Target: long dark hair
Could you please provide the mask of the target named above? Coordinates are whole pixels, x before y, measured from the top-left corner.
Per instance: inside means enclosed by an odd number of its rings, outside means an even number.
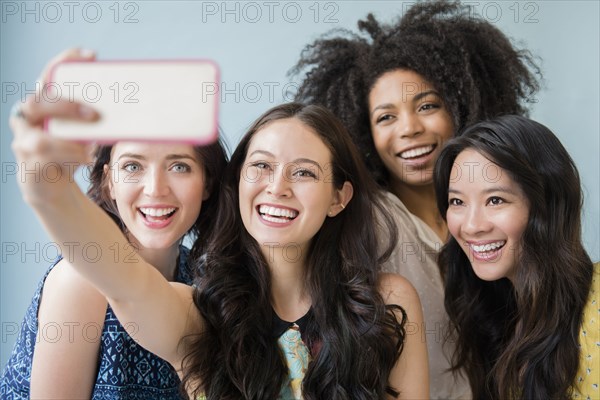
[[[305,277],[313,311],[304,334],[312,357],[302,384],[304,399],[365,399],[382,398],[386,392],[395,393],[388,385],[389,374],[400,354],[404,340],[405,313],[399,306],[386,306],[377,289],[379,264],[389,255],[396,240],[394,225],[379,204],[374,185],[346,131],[332,113],[320,106],[306,106],[292,103],[278,106],[266,112],[251,127],[233,154],[224,179],[222,202],[217,217],[220,223],[200,265],[204,275],[198,280],[193,300],[206,322],[206,331],[193,339],[192,351],[184,361],[184,384],[189,388],[201,381],[194,394],[205,393],[210,400],[242,399],[277,399],[288,370],[271,328],[273,314],[270,290],[271,278],[268,266],[258,245],[243,226],[239,209],[238,186],[248,147],[255,133],[273,121],[292,118],[297,119],[314,131],[331,151],[333,168],[333,185],[340,189],[345,181],[351,182],[355,193],[344,211],[334,218],[327,218],[309,246]],[[375,233],[378,224],[385,224],[392,234],[383,254],[377,255],[378,244]],[[396,317],[395,311],[404,316],[400,322]]]
[[[477,121],[505,114],[526,114],[528,102],[535,101],[533,97],[539,87],[536,75],[541,75],[530,52],[513,47],[510,41],[499,29],[458,1],[438,1],[416,3],[393,25],[381,25],[371,13],[358,22],[359,34],[343,30],[332,31],[305,48],[298,63],[289,73],[296,75],[305,74],[295,99],[300,102],[321,104],[333,111],[342,121],[352,136],[373,175],[380,184],[387,185],[390,176],[383,165],[374,146],[369,119],[368,96],[376,81],[385,73],[398,69],[412,70],[424,78],[439,92],[453,120],[456,132]]]
[[[456,350],[452,360],[454,369],[464,368],[470,381],[475,399],[523,398],[528,399],[567,399],[579,365],[578,337],[584,309],[592,281],[592,263],[582,244],[581,235],[582,196],[579,175],[572,159],[555,135],[545,126],[521,116],[510,115],[472,125],[460,136],[449,141],[436,162],[434,180],[439,211],[444,217],[448,208],[448,190],[452,166],[457,156],[466,149],[473,149],[504,170],[522,190],[530,205],[528,222],[522,237],[523,248],[512,284],[507,278],[491,282],[482,281],[474,274],[469,261],[456,239],[452,238],[443,248],[439,257],[445,284],[445,305],[456,334]]]
[[[227,153],[225,144],[220,140],[207,146],[194,146],[194,150],[204,170],[205,180],[205,191],[209,192],[209,197],[203,201],[200,214],[188,233],[194,244],[191,253],[192,258],[200,257],[204,253],[204,248],[215,221],[214,217],[219,201],[221,183],[220,178],[224,172],[227,164]],[[97,148],[95,153],[94,162],[90,170],[90,186],[86,194],[106,212],[119,227],[122,232],[126,232],[126,228],[119,214],[115,201],[111,199],[108,184],[109,175],[104,170],[105,165],[110,167],[113,145],[102,145]]]

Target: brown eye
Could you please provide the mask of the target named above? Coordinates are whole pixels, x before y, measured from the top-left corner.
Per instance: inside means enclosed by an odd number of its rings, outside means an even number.
[[[502,198],[498,197],[492,197],[488,200],[488,204],[493,205],[500,205],[504,203],[505,202]]]
[[[393,116],[389,114],[383,114],[377,118],[376,123],[378,123],[390,120]]]

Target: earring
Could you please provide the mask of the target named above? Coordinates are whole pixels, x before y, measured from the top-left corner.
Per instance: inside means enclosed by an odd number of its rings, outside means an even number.
[[[346,208],[345,207],[343,203],[340,203],[340,205],[342,209],[342,210]]]

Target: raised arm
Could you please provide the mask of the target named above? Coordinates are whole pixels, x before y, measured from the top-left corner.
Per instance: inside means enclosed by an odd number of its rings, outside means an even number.
[[[66,100],[53,103],[46,102],[43,96],[31,96],[11,118],[10,123],[14,135],[13,150],[20,166],[35,173],[28,174],[18,182],[24,199],[34,210],[50,236],[61,248],[63,256],[71,267],[83,276],[107,298],[123,325],[131,328],[130,334],[146,348],[173,363],[176,369],[184,351],[178,348],[180,338],[187,334],[197,332],[201,329],[200,319],[191,302],[192,289],[184,285],[171,284],[155,269],[134,253],[126,238],[104,211],[85,196],[73,178],[75,166],[84,164],[90,160],[90,145],[65,141],[51,137],[42,131],[43,120],[48,117],[77,119],[92,123],[98,117],[92,110]],[[84,55],[77,49],[67,51],[52,61],[49,67],[54,63],[69,59],[93,59],[93,55]],[[49,170],[57,172],[49,177]]]
[[[413,286],[403,277],[393,274],[383,274],[380,281],[380,291],[386,303],[399,305],[404,309],[407,315],[407,321],[405,325],[406,337],[403,350],[395,366],[390,373],[389,382],[390,386],[400,392],[400,399],[429,399],[429,380],[427,347],[424,333],[422,332],[423,326],[423,318],[420,300]]]

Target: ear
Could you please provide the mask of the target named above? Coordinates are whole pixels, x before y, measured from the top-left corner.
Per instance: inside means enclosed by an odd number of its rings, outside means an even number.
[[[330,217],[335,217],[344,210],[346,205],[349,203],[353,196],[353,186],[349,181],[345,181],[341,189],[336,190],[332,204],[330,206],[329,211],[327,215]]]
[[[104,179],[105,179],[108,186],[110,198],[113,200],[117,200],[115,198],[114,192],[113,183],[112,179],[108,176],[111,172],[107,164],[104,164],[103,168],[103,172],[105,176]]]
[[[212,179],[215,179],[211,176],[208,180],[206,170],[204,167],[202,173],[203,175],[203,189],[202,200],[203,202],[207,200],[210,196],[211,192],[208,187],[211,185]]]
[[[203,190],[202,201],[206,201],[210,196],[210,192],[211,191],[207,190],[206,185]]]

